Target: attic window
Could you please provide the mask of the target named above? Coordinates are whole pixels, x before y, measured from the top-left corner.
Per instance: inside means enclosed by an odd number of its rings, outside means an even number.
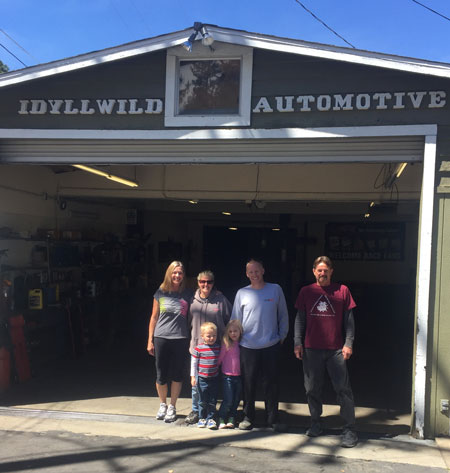
[[[212,52],[199,44],[195,44],[192,53],[188,53],[182,48],[173,48],[168,51],[167,60],[165,126],[245,126],[250,124],[251,71],[252,63],[252,48],[243,48],[238,46],[222,44]]]
[[[178,115],[200,115],[204,114],[219,115],[239,115],[239,109],[240,59],[226,59],[214,60],[180,60],[179,67],[178,110]]]

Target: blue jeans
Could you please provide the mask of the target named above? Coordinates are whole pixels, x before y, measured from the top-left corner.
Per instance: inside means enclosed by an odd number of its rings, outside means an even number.
[[[223,375],[222,383],[223,391],[223,400],[219,410],[219,418],[226,420],[232,417],[235,418],[237,413],[237,409],[241,398],[242,384],[240,376]]]
[[[198,415],[199,411],[199,394],[198,387],[196,386],[192,386],[192,411],[197,413]]]
[[[199,418],[207,420],[211,419],[215,416],[216,412],[216,408],[218,387],[218,376],[213,377],[209,378],[200,376],[198,376],[197,381],[198,390],[199,394]]]

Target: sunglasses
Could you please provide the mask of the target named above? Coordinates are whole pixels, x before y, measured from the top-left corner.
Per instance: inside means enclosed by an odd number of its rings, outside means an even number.
[[[198,282],[201,284],[212,284],[215,282],[212,280],[199,280]]]

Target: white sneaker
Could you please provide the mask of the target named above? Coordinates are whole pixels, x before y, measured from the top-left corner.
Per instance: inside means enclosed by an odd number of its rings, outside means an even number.
[[[165,418],[167,410],[167,405],[164,403],[160,403],[160,406],[158,411],[156,415],[156,419],[159,420],[161,420]]]
[[[171,404],[169,404],[164,420],[167,423],[174,422],[176,419],[176,408]]]

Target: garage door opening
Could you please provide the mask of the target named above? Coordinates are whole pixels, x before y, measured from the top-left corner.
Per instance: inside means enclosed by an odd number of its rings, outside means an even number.
[[[9,248],[7,259],[2,259],[2,277],[11,275],[12,258],[28,255],[38,246],[55,249],[51,266],[62,288],[69,273],[73,283],[80,277],[82,303],[72,304],[69,317],[65,308],[61,317],[51,307],[47,330],[39,311],[33,311],[30,331],[46,333],[31,350],[42,350],[44,357],[59,354],[67,369],[84,381],[63,396],[86,396],[126,393],[143,396],[154,395],[151,363],[145,350],[152,294],[161,281],[163,271],[171,259],[179,258],[186,262],[189,276],[194,282],[198,271],[208,266],[215,272],[218,287],[232,301],[237,288],[247,284],[243,266],[250,257],[261,257],[266,265],[266,280],[283,286],[290,312],[291,331],[284,347],[281,402],[305,402],[301,365],[292,355],[292,331],[295,298],[300,287],[312,281],[311,265],[316,256],[332,250],[336,267],[334,279],[349,286],[358,305],[355,353],[349,367],[357,405],[405,413],[410,411],[413,359],[414,305],[416,284],[418,217],[419,213],[417,196],[420,192],[415,177],[406,192],[408,199],[400,199],[393,193],[385,202],[377,201],[366,218],[375,191],[371,188],[365,200],[363,190],[368,174],[374,179],[381,165],[342,165],[338,176],[349,175],[348,179],[332,188],[330,177],[312,192],[305,186],[309,179],[317,180],[323,172],[308,165],[271,166],[259,168],[257,200],[254,191],[243,193],[240,199],[224,200],[211,198],[192,204],[171,193],[183,191],[182,180],[195,174],[202,180],[217,182],[217,166],[182,167],[166,170],[166,199],[127,198],[106,196],[90,187],[90,177],[84,189],[81,180],[69,191],[67,179],[62,178],[59,197],[53,201],[50,187],[46,201],[35,177],[50,172],[47,167],[15,166],[15,178],[3,183],[2,191],[9,204],[3,215],[4,226],[19,232],[12,238],[2,238],[0,249]],[[380,258],[339,254],[349,249],[356,254],[362,239],[349,242],[344,228],[350,225],[353,232],[364,233],[364,228],[371,228],[370,237],[362,240],[374,250],[386,250]],[[50,241],[35,241],[33,231],[39,227],[50,229],[57,214],[60,235]],[[275,186],[284,192],[297,192],[299,197],[282,201],[274,199]],[[104,229],[100,239],[93,233],[84,239],[83,229],[100,226]],[[34,369],[36,376],[45,375],[54,387],[59,380],[39,368]],[[38,222],[40,206],[51,205],[50,215]],[[269,183],[264,195],[264,181],[271,175],[276,176],[271,192]],[[393,243],[400,237],[400,253],[392,256]],[[67,262],[75,248],[80,264]],[[332,405],[335,401],[334,394],[328,389],[325,400]],[[154,175],[157,169],[147,165],[142,172]],[[123,241],[114,240],[113,234],[120,231],[125,236]],[[246,176],[256,172],[256,166],[245,167]],[[227,168],[225,177],[240,173]],[[421,166],[415,165],[414,173],[420,176]],[[32,276],[31,281],[40,285],[39,276]],[[19,194],[12,188],[20,188],[29,194]],[[87,377],[82,378],[82,369],[89,370]],[[341,166],[335,164],[328,171],[334,171]],[[185,388],[182,395],[189,396],[189,389]],[[125,218],[117,225],[118,215]]]

